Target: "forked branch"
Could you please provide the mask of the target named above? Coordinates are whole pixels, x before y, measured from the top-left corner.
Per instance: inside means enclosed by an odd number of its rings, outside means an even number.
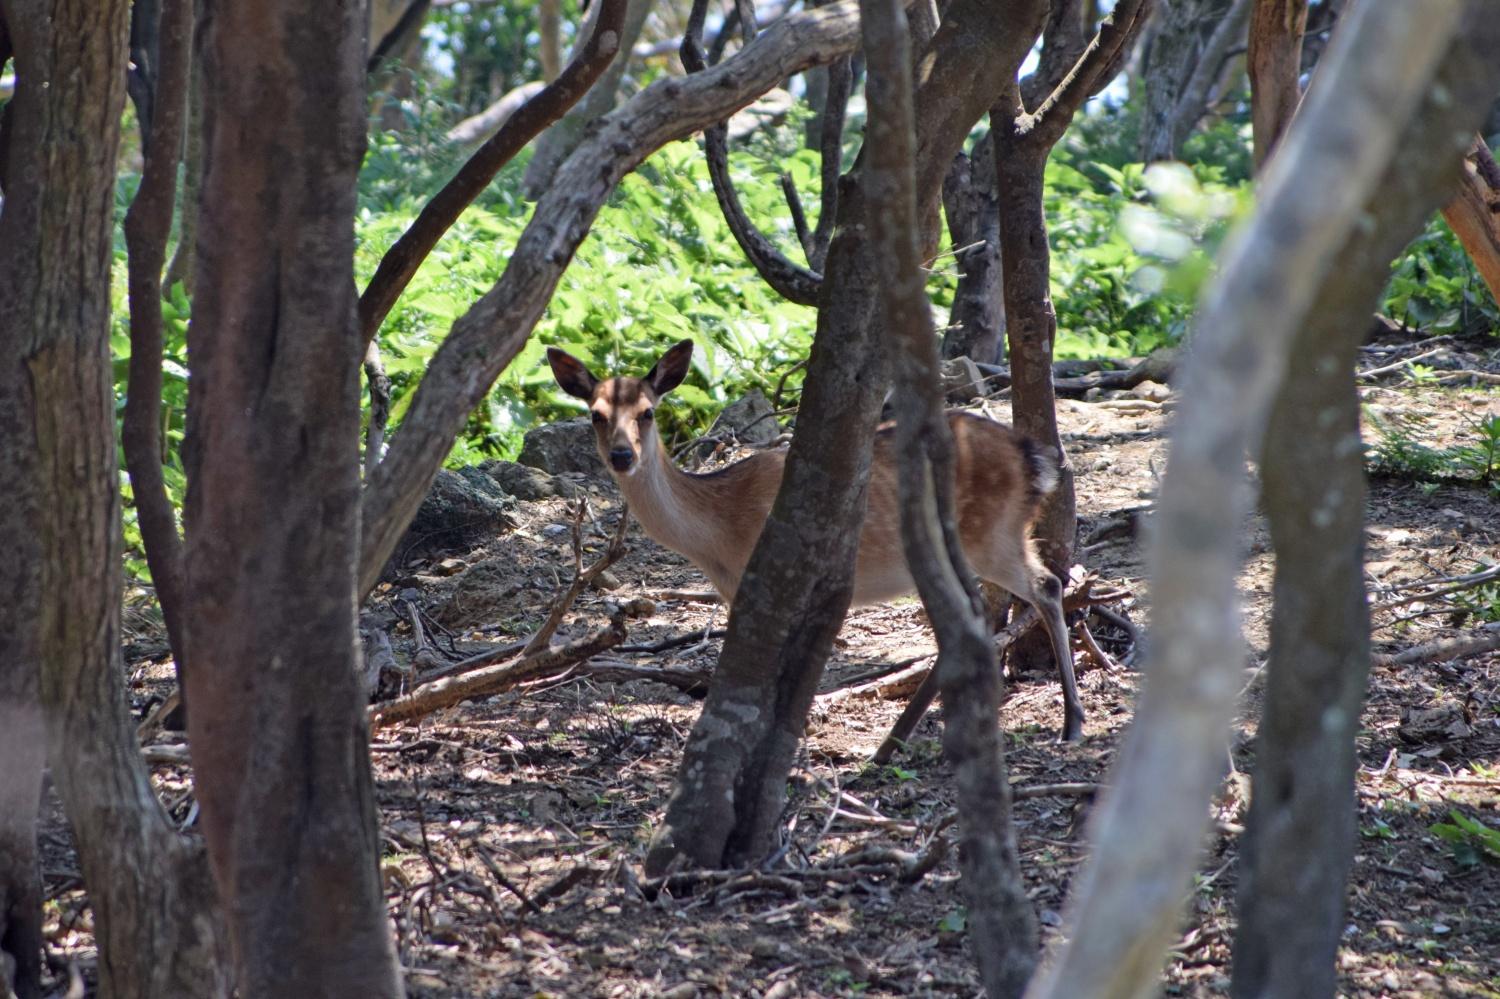
[[[619,50],[627,0],[601,0],[600,13],[587,43],[559,77],[508,117],[497,132],[482,144],[458,172],[424,207],[414,222],[387,251],[359,300],[358,313],[363,344],[367,344],[433,247],[495,176],[528,142],[572,107],[604,72]]]

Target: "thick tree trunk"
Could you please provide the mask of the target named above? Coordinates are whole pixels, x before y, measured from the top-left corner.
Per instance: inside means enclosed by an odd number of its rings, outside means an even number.
[[[1459,193],[1443,207],[1442,214],[1461,242],[1496,302],[1500,302],[1500,169],[1483,138],[1476,137],[1466,157],[1459,184]]]
[[[1302,55],[1302,41],[1308,18],[1308,0],[1255,0],[1249,30],[1247,65],[1251,91],[1254,166],[1259,170],[1291,120],[1301,99],[1300,82]]]
[[[789,453],[783,485],[738,590],[723,651],[704,709],[690,739],[667,812],[645,860],[647,873],[661,873],[677,860],[710,867],[756,860],[770,849],[781,817],[787,776],[824,663],[849,602],[858,531],[851,529],[863,516],[873,426],[880,407],[884,378],[879,322],[872,305],[877,270],[864,234],[865,206],[857,184],[846,177],[839,193],[839,224],[827,258],[819,309],[819,328],[811,354],[798,431]],[[978,0],[954,0],[935,39],[933,68],[917,97],[918,147],[915,190],[935,197],[944,172],[991,94],[1014,75],[1041,26],[1044,4],[1027,0],[1007,4],[1001,16]]]
[[[364,54],[360,4],[308,6],[284,1],[217,7],[203,25],[206,141],[201,224],[215,238],[200,245],[190,367],[186,568],[189,724],[203,828],[229,923],[241,996],[384,997],[403,992],[377,869],[379,846],[356,650],[355,555],[358,542],[359,364],[362,353],[353,280],[355,180],[364,144]],[[244,129],[244,122],[275,122],[275,129]]]
[[[956,158],[943,187],[944,208],[960,274],[947,328],[942,337],[941,356],[946,359],[966,357],[980,363],[998,364],[1003,360],[1006,331],[1000,258],[998,200],[992,140],[988,135],[976,143],[972,157],[961,154]]]
[[[19,508],[5,529],[30,529],[30,537],[3,537],[4,548],[19,559],[32,552],[27,596],[6,611],[35,612],[6,636],[19,658],[0,665],[8,682],[41,660],[40,697],[46,713],[51,770],[70,819],[95,918],[101,994],[128,998],[227,995],[208,872],[201,848],[175,833],[154,797],[127,715],[119,654],[120,559],[119,504],[111,366],[108,349],[114,169],[124,97],[127,3],[5,3],[5,17],[17,41],[19,89],[14,102],[12,160],[16,177],[0,219],[0,340],[3,345],[5,452],[11,468],[20,454]],[[35,813],[34,761],[23,751],[13,774]],[[23,704],[20,721],[35,720]]]
[[[1143,64],[1144,96],[1141,129],[1141,154],[1144,162],[1180,158],[1182,144],[1206,111],[1206,98],[1232,44],[1243,37],[1251,0],[1158,0],[1150,45]]]
[[[1240,531],[1247,509],[1241,455],[1260,449],[1269,405],[1286,372],[1290,343],[1334,271],[1336,251],[1362,230],[1365,207],[1390,164],[1444,153],[1441,148],[1403,149],[1399,136],[1420,109],[1459,22],[1460,5],[1359,4],[1265,176],[1256,212],[1221,253],[1219,279],[1206,292],[1183,377],[1183,396],[1161,492],[1153,552],[1152,658],[1138,711],[1089,828],[1094,852],[1075,881],[1066,948],[1027,993],[1034,999],[1141,997],[1157,994],[1163,953],[1179,932],[1182,902],[1202,841],[1208,803],[1223,769],[1223,743],[1243,680],[1244,657],[1235,585]]]
[[[878,264],[877,297],[894,372],[902,536],[906,557],[940,647],[936,671],[945,704],[944,750],[955,768],[962,832],[959,860],[968,907],[968,929],[987,995],[994,999],[1020,996],[1036,964],[1037,926],[1021,875],[999,725],[1000,680],[981,597],[959,541],[954,512],[954,448],[938,377],[939,359],[919,246],[914,166],[914,128],[910,56],[905,20],[899,0],[863,0],[861,7],[868,75],[870,157],[864,179],[869,214],[870,250]]]
[[[1361,225],[1336,253],[1329,281],[1296,334],[1287,371],[1268,425],[1260,465],[1276,563],[1270,657],[1264,712],[1257,734],[1253,796],[1241,862],[1239,929],[1235,941],[1234,996],[1333,996],[1336,983],[1335,959],[1345,921],[1345,884],[1357,833],[1354,796],[1355,746],[1369,663],[1369,625],[1362,568],[1364,484],[1355,365],[1364,322],[1389,277],[1388,262],[1413,238],[1456,176],[1464,136],[1500,83],[1492,55],[1500,46],[1500,22],[1475,2],[1413,123],[1399,139],[1399,149],[1432,151],[1431,156],[1398,158],[1366,203]]]

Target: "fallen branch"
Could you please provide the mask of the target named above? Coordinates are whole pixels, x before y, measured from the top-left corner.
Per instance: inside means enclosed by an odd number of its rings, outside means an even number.
[[[649,601],[634,600],[616,609],[608,626],[578,640],[509,662],[481,668],[421,685],[402,697],[370,707],[369,718],[372,731],[397,722],[408,721],[473,698],[489,696],[507,691],[522,683],[556,676],[593,656],[619,645],[626,638],[625,619],[649,614],[655,607]]]
[[[1395,654],[1376,654],[1372,658],[1375,665],[1384,666],[1406,665],[1430,661],[1445,661],[1467,658],[1500,648],[1500,622],[1487,623],[1479,629],[1479,633],[1417,645]]]
[[[1438,589],[1428,590],[1404,597],[1385,601],[1371,606],[1371,614],[1464,591],[1500,578],[1500,563],[1488,568],[1464,575],[1414,581],[1410,583],[1398,584],[1385,588],[1387,592],[1426,586],[1438,586]]]

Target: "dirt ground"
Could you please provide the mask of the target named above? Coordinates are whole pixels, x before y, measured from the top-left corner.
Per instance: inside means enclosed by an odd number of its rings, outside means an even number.
[[[790,789],[784,849],[775,868],[647,897],[637,879],[644,846],[663,809],[699,702],[667,685],[570,677],[468,703],[376,732],[373,747],[384,843],[382,870],[409,990],[414,997],[665,996],[975,996],[980,989],[963,933],[963,903],[952,851],[916,881],[902,882],[889,857],[943,849],[953,799],[950,771],[941,758],[939,712],[932,710],[892,766],[867,762],[904,703],[835,693],[876,671],[933,651],[919,604],[910,599],[853,613],[840,637]],[[1500,652],[1459,660],[1374,668],[1359,746],[1359,833],[1339,970],[1343,996],[1500,996],[1500,859],[1441,839],[1430,828],[1456,812],[1500,831]],[[1411,582],[1466,573],[1500,556],[1497,494],[1479,487],[1375,477],[1370,487],[1367,555],[1378,653],[1474,631],[1478,623],[1449,597],[1381,606],[1413,593]],[[415,597],[437,648],[458,656],[533,630],[573,570],[565,499],[520,503],[516,529],[459,558],[407,567],[411,575],[375,598]],[[1144,626],[1147,595],[1141,534],[1164,463],[1171,401],[1123,397],[1061,404],[1060,416],[1077,481],[1082,562],[1108,585],[1134,594],[1114,607]],[[1263,523],[1251,524],[1242,587],[1251,657],[1243,720],[1226,737],[1232,761],[1166,976],[1170,996],[1227,995],[1238,856],[1270,611],[1270,557]],[[1014,678],[1002,719],[1013,784],[1023,796],[1042,785],[1104,782],[1142,677],[1131,669],[1090,668],[1079,678],[1088,720],[1081,744],[1058,745],[1061,695],[1050,674]],[[1080,830],[1092,800],[1085,794],[1042,793],[1015,803],[1023,868],[1047,946],[1057,940],[1070,878],[1088,851]],[[639,666],[708,669],[716,659],[724,611],[704,603],[663,598],[606,659]],[[49,952],[60,989],[74,966],[90,981],[96,956],[78,871],[54,800],[44,830]],[[1461,440],[1477,417],[1500,415],[1500,389],[1403,382],[1399,371],[1365,387],[1366,405],[1380,415],[1421,415],[1430,446]],[[584,592],[565,620],[559,639],[582,636],[604,622],[608,602],[670,590],[707,590],[703,576],[632,529],[629,554],[610,571],[619,588]],[[153,769],[164,803],[179,822],[195,814],[187,768],[159,763]],[[611,486],[595,486],[585,557],[602,550],[617,507]],[[138,711],[166,684],[159,659],[132,665]],[[1123,630],[1092,619],[1105,651],[1124,660],[1132,648]],[[1460,366],[1496,369],[1496,356],[1472,349]],[[405,625],[396,632],[397,659],[411,656],[413,635]],[[677,636],[683,643],[662,651],[630,651]],[[1371,351],[1367,368],[1401,355]]]

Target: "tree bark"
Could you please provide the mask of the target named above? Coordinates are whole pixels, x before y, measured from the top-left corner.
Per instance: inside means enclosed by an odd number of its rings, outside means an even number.
[[[160,0],[158,33],[152,48],[158,58],[150,99],[153,115],[144,143],[145,162],[139,188],[123,223],[127,248],[131,346],[127,398],[122,421],[121,438],[144,547],[180,681],[183,663],[182,578],[182,543],[164,479],[161,423],[163,330],[161,299],[161,277],[172,220],[177,168],[182,145],[192,45],[193,0]]]
[[[1089,829],[1094,852],[1079,875],[1070,904],[1068,943],[1053,965],[1027,992],[1031,997],[1141,997],[1155,994],[1164,953],[1178,931],[1182,898],[1199,851],[1210,799],[1223,768],[1223,744],[1243,677],[1244,658],[1235,587],[1240,532],[1247,509],[1241,455],[1261,442],[1269,405],[1287,369],[1288,345],[1331,275],[1337,249],[1360,230],[1362,210],[1392,160],[1432,154],[1401,149],[1396,140],[1415,114],[1459,22],[1459,3],[1420,5],[1359,4],[1328,56],[1319,85],[1314,87],[1263,178],[1257,212],[1224,248],[1216,282],[1207,290],[1182,378],[1182,400],[1161,492],[1152,558],[1153,599],[1152,660],[1136,716]]]
[[[1247,64],[1251,93],[1254,166],[1259,171],[1294,115],[1301,98],[1300,83],[1303,38],[1308,18],[1308,0],[1255,0],[1249,28]]]
[[[1431,151],[1426,156],[1398,156],[1362,209],[1362,223],[1336,252],[1331,275],[1293,341],[1289,363],[1268,424],[1261,459],[1264,498],[1276,559],[1270,654],[1263,716],[1257,732],[1253,793],[1241,857],[1239,929],[1235,941],[1233,994],[1242,999],[1264,996],[1333,996],[1336,984],[1335,960],[1345,921],[1345,886],[1356,836],[1355,746],[1369,663],[1369,624],[1363,572],[1364,474],[1355,365],[1367,318],[1389,277],[1389,263],[1416,234],[1456,178],[1465,136],[1500,85],[1500,70],[1491,57],[1500,45],[1500,23],[1483,4],[1471,3],[1421,107],[1397,143],[1399,149]]]
[[[947,328],[942,335],[941,356],[946,359],[967,357],[979,363],[998,364],[1003,360],[1006,332],[1000,259],[997,177],[992,138],[987,135],[976,143],[972,156],[958,155],[943,185],[944,210],[960,273]]]
[[[189,725],[202,825],[230,929],[240,996],[381,996],[403,993],[377,867],[380,851],[357,659],[355,564],[359,526],[359,336],[353,275],[355,183],[365,141],[363,6],[269,2],[216,7],[203,27],[206,142],[201,224],[215,238],[200,245],[193,332],[190,342],[186,574]],[[275,122],[276,129],[245,129],[244,122]]]
[[[822,668],[852,595],[852,573],[864,503],[873,430],[885,381],[879,317],[872,306],[878,271],[863,230],[869,219],[857,181],[846,175],[839,193],[839,219],[822,283],[818,329],[809,361],[798,431],[791,446],[782,487],[737,592],[721,657],[702,713],[689,740],[663,825],[656,831],[646,859],[647,874],[657,874],[680,862],[712,867],[761,858],[774,841],[784,802],[786,780]],[[982,0],[953,0],[933,43],[931,69],[916,97],[918,132],[914,183],[920,203],[936,197],[942,177],[972,125],[1005,81],[1011,80],[1039,30],[1046,6],[1039,0],[1008,2],[998,11]]]
[[[1037,928],[1021,875],[999,726],[1000,681],[983,602],[959,541],[954,508],[954,447],[940,385],[937,348],[920,249],[914,163],[915,131],[908,33],[900,0],[863,0],[861,7],[867,74],[869,161],[863,179],[869,219],[870,250],[878,264],[877,298],[894,373],[902,537],[906,558],[940,647],[935,669],[945,704],[944,750],[955,768],[962,832],[959,860],[967,904],[969,935],[988,997],[1020,997],[1036,963]]]
[[[1457,193],[1443,208],[1441,213],[1461,242],[1495,301],[1500,303],[1500,170],[1483,137],[1476,137],[1466,157]]]
[[[7,589],[19,580],[31,592],[5,611],[35,615],[4,630],[16,658],[0,660],[7,684],[40,665],[39,693],[47,719],[47,748],[53,775],[71,823],[96,923],[101,994],[126,997],[215,996],[228,994],[207,867],[200,846],[175,833],[153,794],[128,718],[119,656],[120,534],[112,375],[108,346],[115,163],[124,98],[128,4],[122,0],[43,3],[7,0],[3,13],[17,43],[19,88],[14,101],[12,160],[15,180],[0,218],[0,323],[5,391],[0,393],[7,463],[23,477],[6,481],[20,498],[3,540],[13,559],[32,556],[25,580],[7,576]],[[34,751],[5,766],[25,795],[21,821],[35,814]],[[20,722],[36,721],[23,703]],[[10,537],[15,529],[30,529],[30,537]]]
[[[1244,34],[1251,0],[1159,0],[1149,49],[1143,62],[1144,102],[1141,135],[1141,155],[1145,162],[1180,158],[1183,143],[1206,109],[1206,96],[1229,48]]]

